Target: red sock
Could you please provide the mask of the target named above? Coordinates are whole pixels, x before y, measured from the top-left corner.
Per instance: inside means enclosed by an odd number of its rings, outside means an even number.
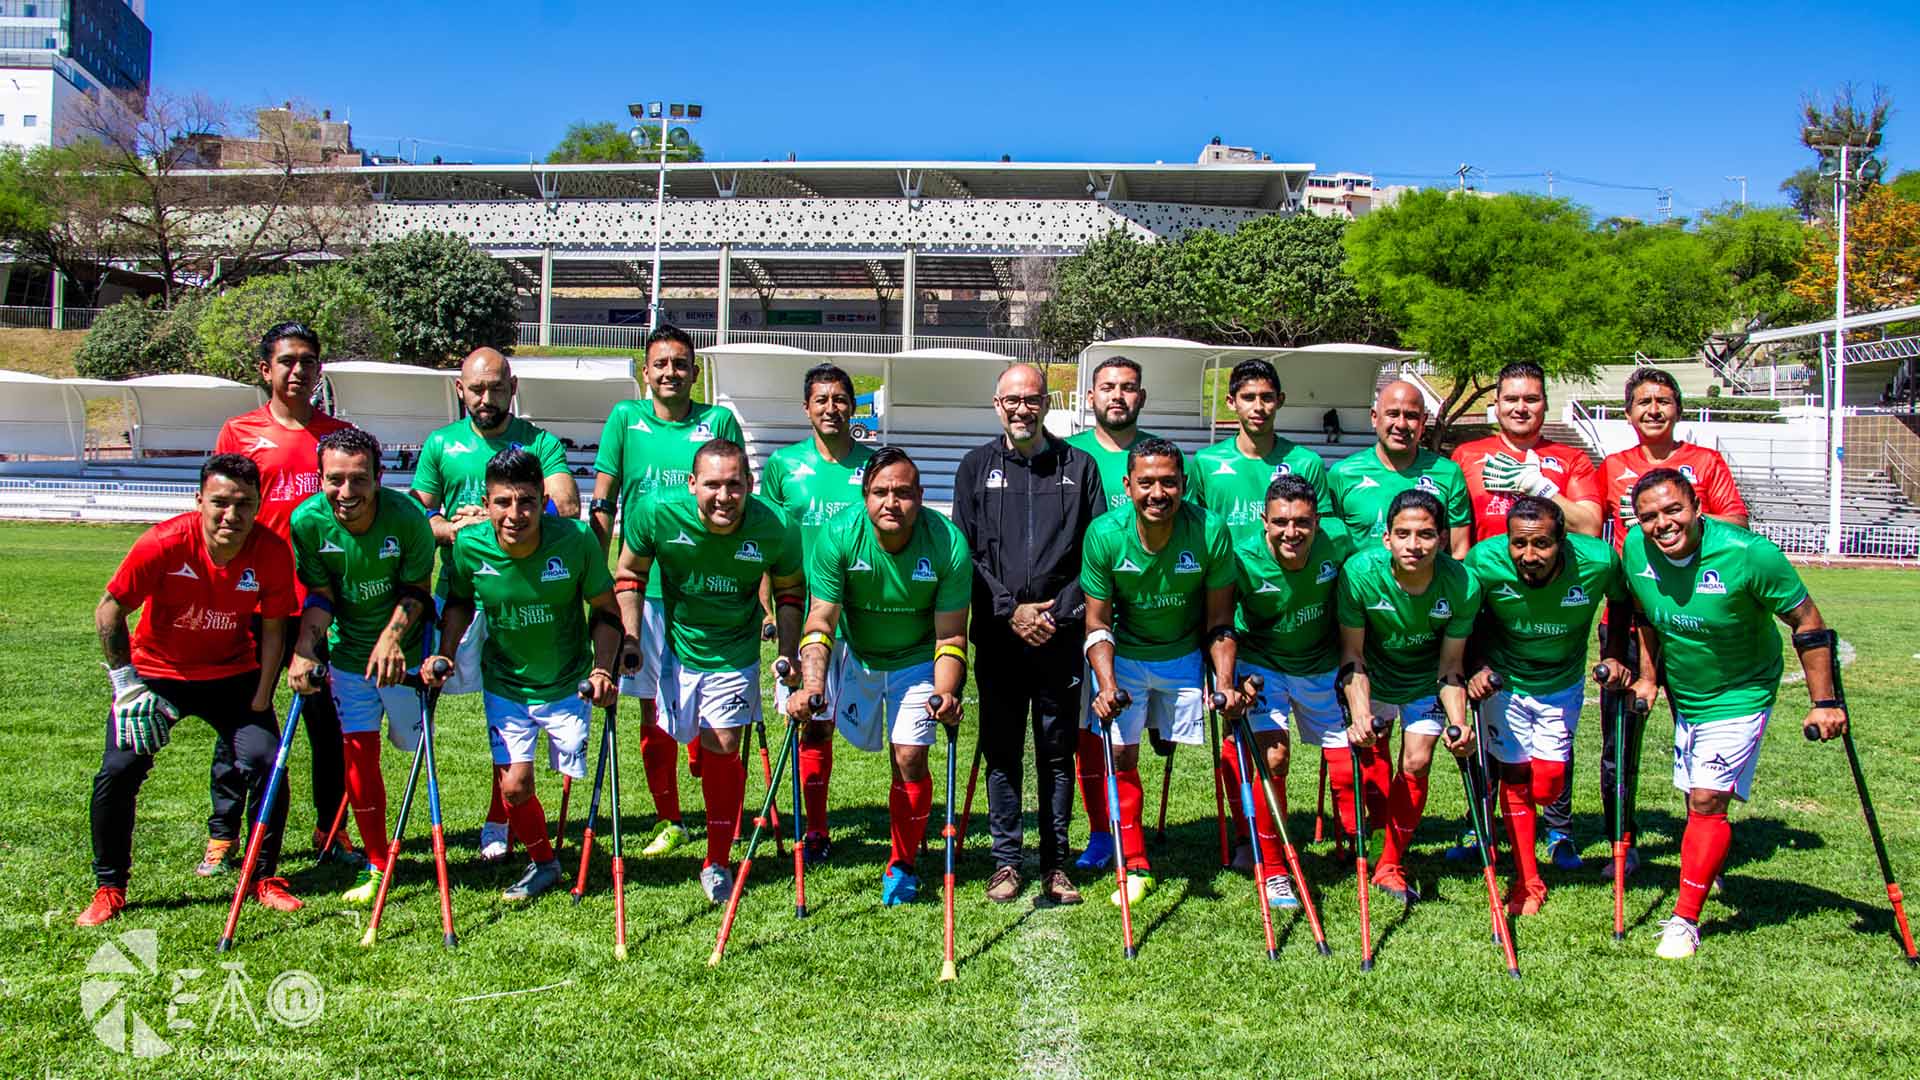
[[[686,746],[686,755],[688,771],[691,776],[697,779],[702,777],[704,747],[697,738]]]
[[[343,733],[343,754],[345,769],[345,788],[366,857],[371,864],[384,868],[387,856],[386,817],[386,794],[380,766],[380,734],[376,732]]]
[[[493,777],[489,807],[485,819],[487,823],[503,825],[509,822],[509,811],[503,795],[500,783],[499,775],[496,771]]]
[[[1337,815],[1345,834],[1351,838],[1357,829],[1355,796],[1355,781],[1351,754],[1346,749],[1331,749],[1324,752],[1329,786],[1332,792]]]
[[[1386,839],[1380,859],[1382,865],[1402,866],[1423,812],[1428,792],[1428,778],[1404,770],[1394,778],[1387,814]]]
[[[1391,762],[1383,745],[1359,748],[1361,768],[1361,790],[1366,801],[1366,813],[1370,831],[1379,831],[1386,828],[1391,815],[1391,797],[1394,775]]]
[[[1730,824],[1725,813],[1705,815],[1690,811],[1681,844],[1680,885],[1674,909],[1675,916],[1697,921],[1713,882],[1725,863],[1730,844]]]
[[[889,818],[891,841],[890,863],[912,868],[925,833],[932,800],[932,782],[929,777],[912,781],[896,781],[891,785],[889,797]]]
[[[746,778],[745,765],[738,753],[724,754],[703,750],[701,782],[706,814],[707,855],[703,865],[729,865],[732,846],[738,832],[741,801],[744,795]]]
[[[1090,833],[1109,833],[1110,827],[1106,797],[1106,776],[1103,741],[1093,730],[1083,729],[1078,734],[1076,761],[1078,781],[1084,808],[1088,818]]]
[[[525,847],[532,862],[547,862],[555,857],[549,838],[544,810],[536,794],[518,805],[509,805],[508,812],[513,832]]]
[[[1567,762],[1533,758],[1530,763],[1531,775],[1531,802],[1537,806],[1546,806],[1558,799],[1565,789],[1569,766]]]
[[[1143,788],[1139,770],[1135,768],[1115,771],[1114,778],[1119,803],[1120,829],[1119,845],[1128,870],[1150,870],[1145,850],[1142,820]]]
[[[676,823],[680,822],[681,816],[677,775],[679,751],[677,741],[660,726],[649,719],[643,723],[641,730],[641,751],[647,784],[658,814],[662,819]],[[651,702],[645,711],[651,712]]]
[[[817,742],[809,742],[803,737],[799,747],[799,766],[803,792],[806,831],[823,835],[828,834],[828,792],[833,763],[833,741],[831,733]]]
[[[1538,779],[1528,764],[1500,766],[1505,773],[1501,788],[1501,799],[1513,860],[1513,880],[1518,883],[1531,884],[1540,881],[1536,848],[1537,824],[1534,802]]]

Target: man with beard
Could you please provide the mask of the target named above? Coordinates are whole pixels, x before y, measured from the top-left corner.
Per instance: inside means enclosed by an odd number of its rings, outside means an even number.
[[[1196,470],[1201,478],[1201,503],[1224,520],[1236,544],[1265,534],[1266,489],[1274,478],[1291,474],[1307,481],[1316,493],[1316,512],[1325,514],[1333,508],[1327,493],[1327,468],[1319,455],[1275,433],[1275,419],[1286,398],[1273,365],[1264,359],[1247,359],[1235,365],[1229,376],[1228,403],[1240,422],[1240,432],[1195,454]]]
[[[1382,387],[1370,412],[1377,439],[1374,447],[1343,459],[1329,471],[1328,482],[1334,507],[1357,542],[1365,538],[1380,538],[1387,532],[1388,508],[1401,492],[1414,489],[1428,493],[1442,504],[1444,519],[1438,522],[1445,549],[1455,560],[1464,559],[1472,541],[1472,510],[1464,477],[1458,465],[1422,446],[1428,420],[1421,389],[1409,382],[1394,381]]]

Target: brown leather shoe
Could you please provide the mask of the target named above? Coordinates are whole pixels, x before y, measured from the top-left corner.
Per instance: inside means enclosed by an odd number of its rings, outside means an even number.
[[[1051,903],[1058,905],[1076,905],[1082,902],[1082,896],[1063,870],[1055,869],[1046,873],[1043,877],[1041,891],[1042,896]]]
[[[998,903],[1008,903],[1018,898],[1022,891],[1023,883],[1017,868],[1012,866],[999,866],[991,875],[986,888],[986,895],[989,900]]]

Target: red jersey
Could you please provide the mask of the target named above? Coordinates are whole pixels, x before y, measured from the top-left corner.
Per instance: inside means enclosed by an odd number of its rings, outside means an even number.
[[[1659,462],[1650,461],[1641,445],[1607,456],[1601,464],[1607,502],[1606,514],[1614,523],[1613,543],[1616,551],[1621,550],[1626,530],[1635,522],[1621,517],[1622,504],[1640,477],[1651,469],[1662,467],[1676,469],[1693,484],[1704,514],[1716,516],[1747,516],[1748,510],[1729,467],[1717,451],[1689,442],[1678,442],[1672,455]]]
[[[210,680],[258,670],[250,617],[293,617],[298,611],[293,589],[294,563],[288,542],[267,529],[253,528],[239,552],[224,567],[212,564],[195,510],[154,525],[137,540],[105,590],[127,610],[146,609],[131,635],[133,665],[142,676],[175,679]]]
[[[288,535],[288,523],[295,506],[320,490],[316,443],[327,434],[352,425],[316,410],[304,430],[287,428],[274,420],[265,404],[257,409],[228,419],[217,434],[213,453],[238,453],[252,460],[261,472],[261,506],[255,523],[285,539]]]
[[[1486,491],[1483,477],[1484,465],[1491,456],[1503,453],[1512,458],[1523,458],[1498,434],[1459,445],[1452,456],[1465,475],[1474,514],[1474,537],[1476,541],[1506,534],[1506,516],[1516,493]],[[1600,479],[1586,451],[1542,438],[1532,449],[1539,459],[1542,474],[1559,485],[1562,495],[1571,501],[1601,504],[1603,496]]]

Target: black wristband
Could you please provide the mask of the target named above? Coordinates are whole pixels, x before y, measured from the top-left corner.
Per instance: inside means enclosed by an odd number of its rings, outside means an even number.
[[[1844,709],[1845,705],[1843,700],[1835,698],[1813,700],[1810,707],[1819,708]]]
[[[589,503],[589,513],[605,513],[611,516],[616,513],[616,506],[613,500],[602,498],[592,498]]]

